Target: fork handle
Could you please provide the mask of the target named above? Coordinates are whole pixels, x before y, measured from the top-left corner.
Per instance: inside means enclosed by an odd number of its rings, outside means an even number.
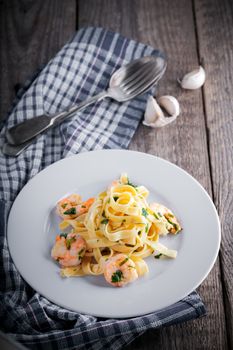
[[[78,104],[71,107],[67,110],[56,114],[52,116],[44,115],[37,116],[18,124],[7,130],[6,134],[6,138],[9,144],[16,146],[20,145],[30,140],[39,134],[49,129],[58,125],[68,118],[73,116],[75,113],[92,104],[103,99],[108,96],[108,91],[104,91],[91,97],[84,101]]]
[[[91,97],[80,103],[71,107],[66,111],[59,113],[51,117],[52,124],[55,126],[61,123],[66,119],[69,117],[73,116],[73,114],[96,102],[100,101],[106,97],[108,96],[108,95],[107,91],[102,91],[102,92],[96,95]]]

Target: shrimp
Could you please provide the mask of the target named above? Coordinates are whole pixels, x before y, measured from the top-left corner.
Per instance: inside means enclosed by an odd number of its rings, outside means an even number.
[[[114,286],[119,287],[121,287],[131,282],[132,282],[138,278],[138,274],[136,269],[135,264],[127,255],[123,254],[116,254],[116,255],[108,259],[104,267],[104,276],[107,282]]]
[[[73,219],[84,213],[88,211],[89,207],[93,204],[94,200],[94,198],[90,198],[86,201],[82,203],[81,196],[80,196],[76,194],[73,194],[69,196],[65,198],[64,198],[57,203],[57,211],[60,216],[64,219]]]
[[[57,236],[55,244],[52,249],[51,254],[52,258],[53,258],[60,263],[59,264],[63,267],[70,267],[79,265],[82,261],[83,256],[84,257],[86,250],[87,247],[86,242],[79,234],[74,233],[70,233],[68,234],[62,234]]]
[[[85,213],[89,210],[90,206],[94,203],[95,199],[96,198],[89,198],[87,201],[83,202],[77,206],[77,211],[79,216],[80,215]]]
[[[171,226],[171,227],[169,230],[170,233],[175,234],[182,230],[181,226],[177,219],[174,215],[171,210],[164,206],[164,205],[156,203],[152,203],[151,202],[150,207],[157,215],[157,212],[159,216],[164,216],[167,221]]]

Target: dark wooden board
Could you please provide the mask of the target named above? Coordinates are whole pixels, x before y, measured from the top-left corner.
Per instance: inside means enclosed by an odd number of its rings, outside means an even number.
[[[156,1],[150,0],[136,1],[80,0],[79,5],[79,26],[90,25],[102,26],[122,33],[127,36],[159,48],[167,53],[169,60],[168,68],[165,76],[159,85],[158,95],[170,94],[177,97],[180,103],[182,112],[179,118],[175,123],[160,130],[154,130],[140,125],[130,146],[131,149],[142,151],[160,156],[177,164],[192,174],[207,190],[212,195],[211,189],[209,160],[202,92],[201,90],[189,92],[181,90],[176,83],[176,79],[192,69],[197,67],[199,63],[198,58],[197,42],[195,26],[195,17],[193,13],[193,6],[191,1]],[[154,348],[171,349],[227,349],[224,311],[222,297],[219,261],[217,261],[215,266],[206,280],[198,289],[208,309],[208,316],[198,320],[157,331],[150,331],[134,341],[127,349],[150,349]]]
[[[232,88],[233,76],[233,3],[229,0],[204,0],[206,1],[195,0],[195,6],[200,56],[203,61],[207,74],[207,80],[204,86],[204,96],[208,133],[208,140],[210,156],[211,173],[213,184],[213,198],[220,216],[222,229],[222,238],[220,259],[223,282],[224,302],[225,306],[227,329],[229,348],[233,350],[233,234],[233,225],[232,216],[233,204],[232,200],[233,188],[232,174],[233,172],[233,90]]]
[[[76,24],[76,4],[75,0],[70,0],[64,1],[60,0],[54,1],[46,1],[40,0],[34,1],[20,0],[22,1],[12,0],[9,1],[5,0],[0,2],[0,72],[1,76],[0,83],[0,96],[1,100],[0,109],[0,121],[4,119],[19,86],[25,82],[33,73],[49,61],[71,36],[74,33]]]
[[[127,349],[176,349],[180,350],[193,349],[221,349],[233,348],[233,258],[231,203],[232,184],[231,175],[233,166],[232,125],[233,102],[232,95],[232,76],[233,56],[232,52],[233,32],[232,28],[233,18],[233,6],[230,0],[93,0],[77,0],[77,9],[75,0],[30,1],[26,0],[2,0],[0,4],[0,122],[4,117],[12,102],[17,88],[36,70],[46,63],[73,34],[77,26],[90,25],[102,26],[120,32],[124,35],[159,48],[167,53],[169,59],[167,72],[158,88],[158,95],[170,94],[178,98],[181,108],[181,114],[176,122],[160,130],[151,129],[140,125],[129,148],[157,155],[174,162],[192,174],[206,189],[213,198],[221,217],[223,234],[220,258],[207,278],[198,289],[208,309],[208,317],[156,331],[149,331],[132,343]],[[181,90],[175,80],[188,71],[198,66],[201,59],[207,72],[207,81],[203,90],[189,92]]]

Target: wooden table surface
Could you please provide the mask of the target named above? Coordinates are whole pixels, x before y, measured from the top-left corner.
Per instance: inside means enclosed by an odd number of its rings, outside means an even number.
[[[175,123],[159,130],[150,129],[142,125],[138,129],[130,145],[130,149],[137,150],[156,155],[171,161],[185,169],[201,183],[213,199],[221,219],[222,233],[221,251],[213,269],[198,290],[207,307],[208,315],[200,319],[154,331],[149,331],[129,345],[127,350],[138,349],[189,350],[196,349],[233,349],[233,254],[232,215],[233,205],[232,196],[233,182],[232,178],[233,164],[233,96],[232,92],[233,72],[233,4],[230,0],[82,0],[20,1],[0,0],[0,26],[1,30],[0,51],[0,118],[3,119],[12,102],[17,88],[37,69],[48,62],[80,26],[100,26],[117,31],[126,36],[151,45],[164,51],[168,57],[168,69],[158,88],[158,95],[170,94],[178,98],[181,108],[181,114]],[[195,91],[186,91],[179,88],[176,79],[200,64],[206,69],[207,79],[203,88]]]

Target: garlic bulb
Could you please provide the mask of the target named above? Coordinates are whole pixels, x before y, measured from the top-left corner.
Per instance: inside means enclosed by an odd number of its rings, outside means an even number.
[[[149,96],[147,102],[146,110],[145,111],[143,123],[144,125],[156,128],[162,127],[168,124],[169,124],[176,119],[180,112],[179,104],[177,100],[172,96],[163,96],[159,98],[157,103],[156,99],[151,96]],[[161,107],[168,113],[168,116],[165,116],[163,111]]]
[[[204,84],[206,76],[205,71],[202,66],[199,66],[199,68],[191,72],[186,74],[181,81],[178,80],[182,88],[187,89],[193,90],[199,88]]]

